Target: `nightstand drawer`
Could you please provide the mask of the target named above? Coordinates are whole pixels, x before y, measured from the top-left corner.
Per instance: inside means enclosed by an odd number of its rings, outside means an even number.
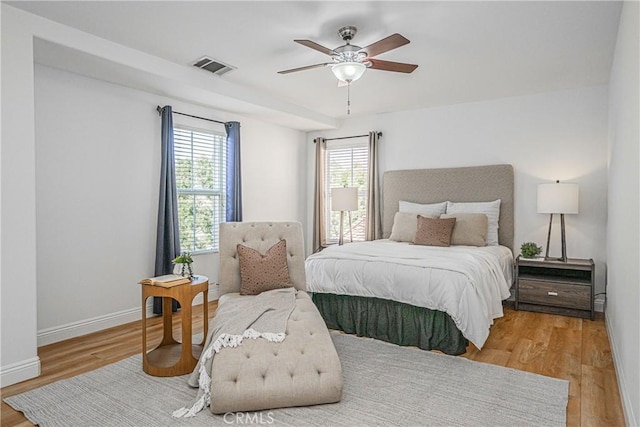
[[[590,286],[567,284],[537,280],[519,279],[519,301],[525,303],[539,304],[570,308],[591,310],[591,290]]]

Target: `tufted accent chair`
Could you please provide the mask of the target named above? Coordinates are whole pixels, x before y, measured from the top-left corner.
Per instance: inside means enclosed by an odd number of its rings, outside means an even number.
[[[236,298],[255,298],[255,296],[239,296],[240,274],[236,248],[239,242],[264,254],[273,244],[284,238],[287,242],[287,259],[290,277],[297,290],[296,305],[288,321],[286,330],[287,338],[281,343],[274,343],[259,339],[247,339],[239,347],[222,349],[214,358],[212,367],[211,404],[210,410],[216,414],[230,412],[249,411],[296,406],[304,406],[337,402],[341,399],[343,386],[341,364],[325,323],[312,300],[305,291],[304,248],[301,223],[295,222],[250,222],[246,223],[225,223],[220,225],[220,305],[233,303]]]
[[[219,251],[220,261],[220,270],[219,277],[220,295],[239,292],[240,288],[240,276],[239,261],[237,253],[237,244],[242,244],[258,251],[263,254],[272,246],[282,239],[286,239],[287,253],[287,262],[290,278],[294,286],[301,291],[306,289],[304,262],[305,258],[302,225],[298,222],[230,222],[220,224],[220,247]]]

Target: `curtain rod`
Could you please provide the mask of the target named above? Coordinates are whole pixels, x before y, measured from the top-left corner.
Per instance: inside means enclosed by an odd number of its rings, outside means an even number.
[[[226,122],[224,122],[212,119],[202,117],[188,114],[175,111],[171,111],[175,114],[181,115],[194,118],[203,120],[217,123],[222,124],[226,124]],[[162,111],[162,107],[158,106],[157,105],[157,110],[160,115]]]
[[[330,138],[324,140],[326,141],[339,140],[346,139],[359,138],[363,137],[367,137],[370,135],[366,134],[364,135],[359,135],[342,137]],[[380,137],[382,136],[382,132],[377,132],[378,137]],[[315,140],[314,138],[314,142],[315,144]]]

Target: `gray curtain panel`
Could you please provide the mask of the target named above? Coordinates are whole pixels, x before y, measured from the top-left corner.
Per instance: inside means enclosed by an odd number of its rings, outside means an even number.
[[[325,168],[326,146],[326,139],[319,137],[314,140],[315,146],[315,176],[313,230],[313,251],[316,252],[326,243],[325,238],[326,234],[325,229]]]
[[[366,218],[365,239],[368,240],[382,239],[381,208],[381,196],[379,182],[379,134],[376,130],[369,133],[369,159],[368,194],[366,206]]]
[[[178,209],[178,200],[174,161],[174,144],[172,110],[172,106],[164,106],[161,111],[161,158],[159,204],[158,214],[156,248],[155,269],[155,276],[171,274],[174,267],[172,261],[180,252],[180,243]],[[154,296],[153,313],[162,314],[162,299]],[[173,311],[177,311],[178,303],[174,299],[173,304]]]
[[[226,222],[242,222],[242,200],[241,177],[240,129],[240,122],[227,122],[225,125],[227,135],[226,146],[227,159],[226,164]]]

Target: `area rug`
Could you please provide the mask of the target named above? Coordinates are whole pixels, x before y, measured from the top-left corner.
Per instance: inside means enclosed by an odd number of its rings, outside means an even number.
[[[189,419],[173,419],[170,413],[195,397],[195,390],[186,385],[186,377],[163,378],[146,375],[141,368],[141,355],[135,356],[97,370],[4,399],[13,408],[24,413],[30,421],[41,426],[150,426],[219,426],[257,424],[285,426],[361,426],[390,425],[407,426],[430,425],[481,426],[546,426],[565,426],[569,382],[525,372],[395,345],[371,339],[333,333],[332,337],[341,360],[344,377],[343,401],[333,404],[246,413],[215,415],[206,410]]]

